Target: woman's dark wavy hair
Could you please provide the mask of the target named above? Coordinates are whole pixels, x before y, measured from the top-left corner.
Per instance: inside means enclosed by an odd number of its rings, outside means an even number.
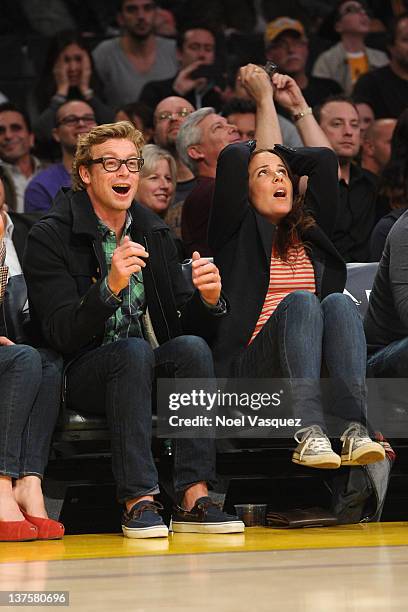
[[[408,207],[408,108],[402,112],[397,121],[393,134],[391,142],[391,154],[390,159],[383,170],[380,179],[378,190],[379,195],[387,198],[391,209]]]
[[[274,241],[274,250],[280,259],[291,264],[295,263],[296,257],[290,257],[288,252],[290,248],[298,245],[301,240],[301,234],[317,223],[307,211],[305,204],[305,196],[298,192],[298,187],[299,177],[294,176],[287,162],[276,150],[270,149],[256,149],[250,157],[250,161],[257,155],[263,152],[268,152],[278,156],[287,170],[288,174],[293,186],[293,202],[291,211],[280,221],[276,229]],[[303,242],[306,249],[310,248],[308,244]]]
[[[34,91],[34,95],[40,112],[42,112],[49,104],[52,97],[56,91],[56,85],[53,73],[54,66],[59,56],[65,48],[72,44],[76,44],[88,54],[91,62],[92,70],[90,82],[90,86],[98,94],[100,94],[101,88],[101,82],[96,73],[91,53],[85,39],[79,32],[68,30],[59,33],[51,40],[43,68],[36,87]],[[70,88],[68,96],[68,99],[82,99],[82,96],[77,88]]]

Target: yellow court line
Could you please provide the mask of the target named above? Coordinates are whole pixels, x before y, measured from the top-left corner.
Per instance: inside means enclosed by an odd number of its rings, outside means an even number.
[[[394,546],[408,546],[408,522],[389,522],[340,526],[336,527],[293,530],[279,530],[260,527],[247,528],[245,534],[212,535],[190,534],[175,534],[165,538],[156,538],[140,540],[124,538],[121,534],[101,534],[66,536],[61,541],[45,541],[18,543],[0,543],[0,563],[30,561],[67,560],[101,558],[112,558],[158,555],[195,554],[229,552],[247,552],[304,549],[309,549]]]

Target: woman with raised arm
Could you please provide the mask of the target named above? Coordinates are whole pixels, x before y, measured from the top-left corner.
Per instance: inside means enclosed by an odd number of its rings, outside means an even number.
[[[354,303],[343,293],[346,277],[346,265],[330,240],[338,208],[338,167],[336,155],[328,148],[312,147],[295,150],[278,145],[257,150],[255,141],[231,144],[222,151],[218,160],[215,194],[209,228],[209,242],[223,281],[223,286],[230,302],[230,314],[222,321],[213,349],[219,375],[240,378],[285,378],[289,380],[294,412],[302,425],[295,435],[298,444],[291,459],[296,463],[317,468],[332,468],[370,463],[384,459],[384,451],[381,445],[371,440],[366,430],[366,346],[362,322]],[[341,457],[334,452],[327,436],[320,391],[320,378],[323,365],[331,379],[333,392],[332,412],[344,422]],[[288,84],[284,75],[273,75],[274,97],[281,104],[291,102],[285,94]],[[298,194],[296,177],[308,176],[307,192],[304,196]],[[308,110],[297,108],[296,121],[313,119]],[[256,79],[261,69],[251,68],[251,74],[242,75],[243,80]],[[264,143],[268,140],[265,133],[259,134],[257,126],[257,138]]]

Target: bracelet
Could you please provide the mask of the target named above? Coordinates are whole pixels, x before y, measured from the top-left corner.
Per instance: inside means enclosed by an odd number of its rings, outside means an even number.
[[[293,115],[292,116],[292,121],[295,122],[299,121],[299,120],[308,115],[314,114],[311,107],[307,107],[305,110],[301,111],[300,112]]]
[[[93,97],[94,93],[93,89],[91,87],[84,92],[83,96],[85,100],[89,100]]]
[[[56,103],[56,104],[61,105],[66,102],[67,98],[68,97],[60,94],[54,94],[51,100]]]

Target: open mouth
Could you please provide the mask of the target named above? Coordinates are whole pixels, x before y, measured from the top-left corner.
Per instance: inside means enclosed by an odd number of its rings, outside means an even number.
[[[278,189],[274,194],[274,197],[279,198],[285,198],[287,193],[285,189],[281,188],[282,189]]]
[[[130,185],[118,184],[114,185],[113,184],[112,188],[115,192],[122,195],[126,195],[128,193],[130,189]]]

